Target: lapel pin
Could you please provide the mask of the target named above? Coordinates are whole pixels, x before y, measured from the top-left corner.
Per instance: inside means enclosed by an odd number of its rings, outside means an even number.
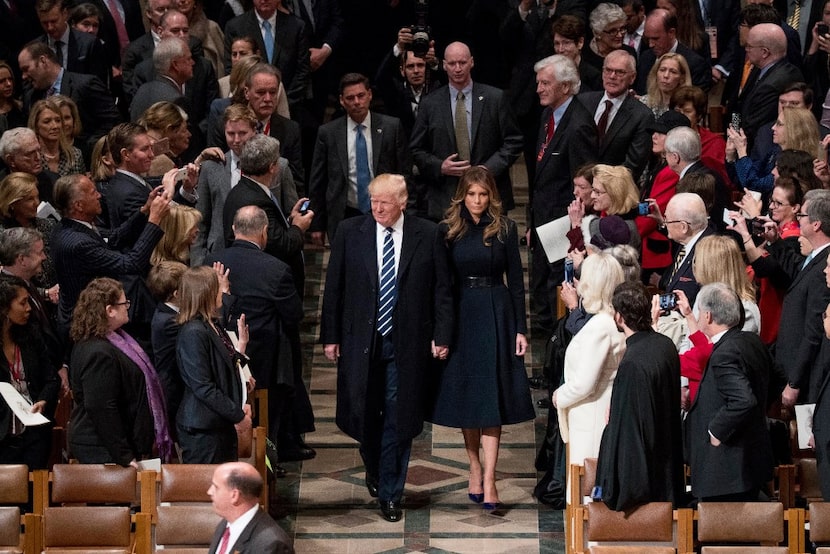
[[[485,98],[483,96],[479,96],[478,99],[480,101],[481,101]]]

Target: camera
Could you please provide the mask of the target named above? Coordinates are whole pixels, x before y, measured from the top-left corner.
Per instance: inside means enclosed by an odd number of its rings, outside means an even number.
[[[830,34],[830,27],[826,24],[821,22],[817,24],[817,31],[818,35],[823,36]]]
[[[415,0],[415,23],[409,27],[413,35],[413,41],[407,45],[407,49],[413,52],[416,57],[424,58],[429,50],[431,37],[430,36],[431,29],[427,24],[427,19],[429,4],[429,0]]]
[[[757,219],[751,219],[751,235],[759,237],[763,237],[765,233],[765,228],[764,221]]]
[[[574,267],[573,260],[569,259],[565,259],[564,273],[565,281],[573,285],[574,279]]]
[[[661,310],[666,311],[671,311],[677,307],[677,298],[675,293],[668,293],[659,295],[659,306]]]

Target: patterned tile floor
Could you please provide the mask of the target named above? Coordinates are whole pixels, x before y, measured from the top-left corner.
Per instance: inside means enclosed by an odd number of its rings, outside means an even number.
[[[317,430],[305,438],[317,451],[317,458],[306,462],[285,464],[289,476],[276,482],[277,494],[271,511],[293,538],[298,553],[464,553],[564,553],[563,513],[538,504],[531,495],[537,476],[533,465],[538,444],[544,431],[546,412],[537,408],[536,421],[504,427],[498,469],[498,485],[502,509],[492,514],[485,513],[467,499],[466,455],[460,430],[426,424],[424,432],[414,441],[404,499],[405,518],[399,523],[386,522],[363,485],[364,473],[356,442],[339,431],[334,424],[336,369],[324,358],[321,346],[317,344],[322,287],[328,252],[321,250],[307,250],[306,318],[303,331],[306,377],[315,411]],[[513,170],[519,207],[510,214],[524,229],[524,210],[527,194],[524,166],[517,164]],[[538,362],[537,340],[533,340],[527,360],[529,374]],[[533,391],[534,402],[544,395],[539,391]]]

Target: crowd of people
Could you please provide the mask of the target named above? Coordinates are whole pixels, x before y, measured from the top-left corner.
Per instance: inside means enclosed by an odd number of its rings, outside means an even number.
[[[545,473],[534,494],[547,505],[564,506],[565,464],[599,457],[597,497],[616,510],[659,499],[685,504],[683,460],[691,467],[691,496],[699,500],[758,499],[776,463],[790,459],[777,434],[797,404],[815,404],[813,444],[826,497],[830,499],[830,404],[824,397],[828,344],[824,314],[830,302],[830,174],[827,157],[830,129],[830,1],[779,11],[767,0],[664,0],[459,2],[441,6],[390,2],[376,14],[384,24],[368,35],[338,0],[147,0],[146,5],[121,0],[0,2],[0,18],[9,29],[0,39],[0,314],[4,314],[0,376],[50,419],[60,394],[72,394],[69,454],[80,462],[134,465],[150,457],[186,463],[233,463],[253,423],[248,397],[265,390],[273,466],[316,456],[303,437],[314,430],[314,414],[303,379],[301,325],[306,243],[332,246],[321,313],[320,340],[327,358],[338,363],[337,425],[360,443],[368,488],[386,520],[398,522],[412,440],[427,421],[461,429],[469,462],[469,499],[492,511],[499,507],[496,471],[502,426],[535,418],[524,360],[530,338],[561,338],[532,384],[550,388],[548,431],[536,468]],[[0,461],[45,468],[51,456],[48,427],[24,428],[5,407],[0,413]],[[516,207],[510,168],[523,153],[529,188],[526,230],[507,217]],[[538,229],[560,218],[566,225],[567,256],[549,256]],[[530,248],[530,310],[526,310],[520,251]],[[556,319],[557,293],[569,312]]]

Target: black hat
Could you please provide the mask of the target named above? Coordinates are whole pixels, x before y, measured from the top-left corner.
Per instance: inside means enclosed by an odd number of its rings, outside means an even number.
[[[598,232],[592,235],[590,242],[593,245],[601,249],[609,248],[618,245],[628,244],[631,238],[631,230],[625,221],[619,215],[609,215],[599,219]]]
[[[666,134],[672,129],[683,126],[687,127],[691,127],[690,120],[684,115],[674,110],[669,110],[660,116],[651,124],[647,126],[647,130],[652,133],[655,132]]]

